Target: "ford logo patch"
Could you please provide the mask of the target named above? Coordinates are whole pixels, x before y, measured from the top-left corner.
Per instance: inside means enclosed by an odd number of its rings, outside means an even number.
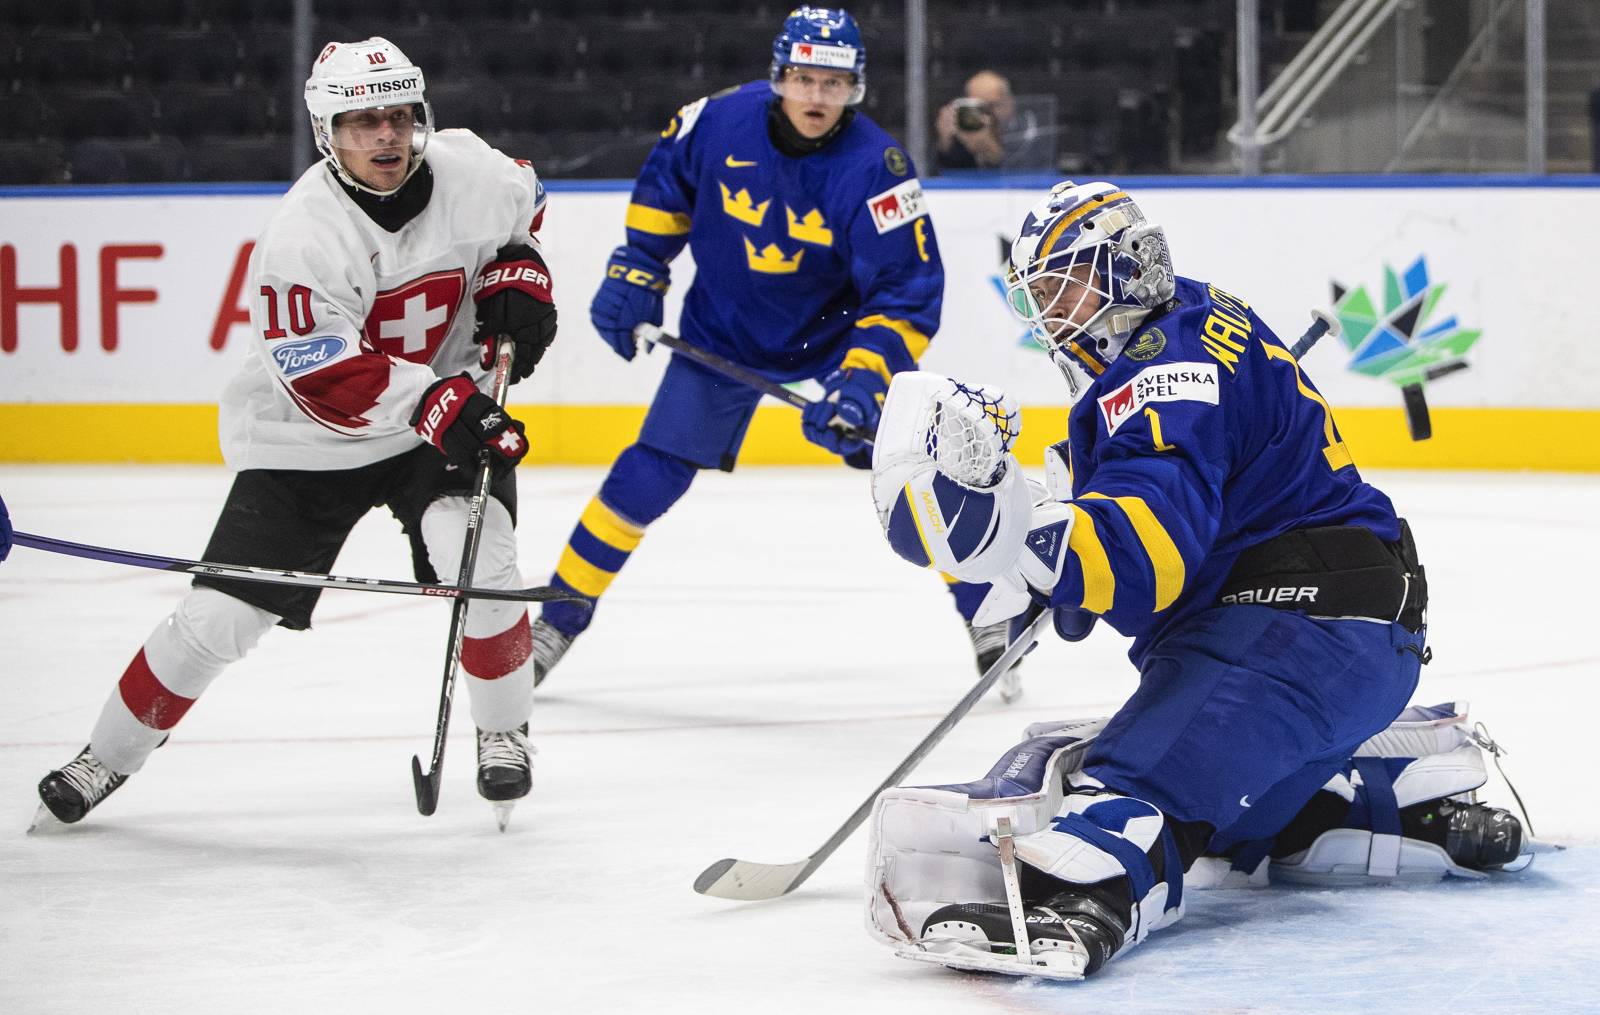
[[[272,349],[272,355],[283,375],[290,377],[313,370],[334,359],[345,349],[346,343],[342,337],[328,336],[302,340],[277,346]]]

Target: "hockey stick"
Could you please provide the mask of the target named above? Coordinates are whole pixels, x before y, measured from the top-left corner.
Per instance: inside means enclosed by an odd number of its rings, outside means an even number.
[[[54,553],[156,570],[270,584],[340,589],[456,599],[472,598],[508,601],[544,602],[549,601],[582,601],[580,597],[551,586],[538,586],[515,590],[494,590],[451,585],[434,585],[382,579],[358,578],[175,558],[78,543],[19,531],[13,533],[13,542],[17,545]]]
[[[799,409],[804,410],[816,403],[802,395],[764,377],[754,371],[692,344],[649,324],[639,324],[633,333],[638,341],[651,345],[661,345],[718,373]],[[862,441],[869,446],[873,443],[871,435],[861,434],[853,428],[838,426],[841,436]]]
[[[1289,350],[1296,360],[1302,357],[1326,334],[1330,333],[1336,337],[1340,332],[1340,325],[1336,318],[1324,311],[1314,308],[1311,312],[1314,319],[1312,324]]]
[[[700,894],[745,901],[772,899],[787,894],[806,880],[865,820],[881,792],[900,783],[910,772],[976,704],[1011,666],[1032,648],[1043,628],[1053,617],[1052,611],[1044,610],[1034,617],[969,691],[878,786],[818,850],[803,860],[776,865],[726,858],[713,863],[696,878],[693,889]]]
[[[453,609],[429,771],[424,773],[419,756],[414,755],[412,766],[417,807],[422,816],[432,815],[437,807],[443,758],[464,634],[464,625],[469,599],[457,599]],[[477,473],[466,526],[465,539],[457,585],[467,586],[471,580],[480,543],[482,518],[491,483],[490,448],[479,451]],[[509,337],[501,336],[497,344],[492,398],[503,407],[509,383],[515,345]]]

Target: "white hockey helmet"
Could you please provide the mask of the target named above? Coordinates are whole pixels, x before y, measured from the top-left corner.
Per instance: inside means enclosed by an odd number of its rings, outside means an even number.
[[[1165,304],[1175,293],[1175,276],[1162,228],[1150,222],[1128,194],[1109,182],[1078,184],[1065,180],[1030,210],[1012,246],[1006,278],[1008,302],[1014,314],[1027,323],[1036,340],[1048,350],[1067,381],[1074,400],[1117,356],[1151,311]]]
[[[359,42],[331,42],[318,54],[303,92],[318,149],[346,184],[370,193],[384,197],[397,191],[419,167],[433,127],[431,108],[425,98],[423,73],[394,44],[379,36]],[[410,156],[405,175],[395,187],[380,191],[356,178],[341,161],[335,149],[356,150],[384,147],[393,142],[389,132],[361,131],[339,119],[340,114],[368,111],[388,111],[390,115],[380,120],[409,138]]]

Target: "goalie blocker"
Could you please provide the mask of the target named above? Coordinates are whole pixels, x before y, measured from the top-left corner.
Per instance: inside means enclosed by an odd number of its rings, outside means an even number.
[[[880,794],[871,817],[866,915],[869,933],[904,958],[953,967],[1059,979],[1082,979],[1104,962],[1182,917],[1185,890],[1266,885],[1273,880],[1321,886],[1482,878],[1512,862],[1552,848],[1531,838],[1512,814],[1477,802],[1473,794],[1487,779],[1481,739],[1469,731],[1465,703],[1408,708],[1388,729],[1371,738],[1274,839],[1242,845],[1230,857],[1192,856],[1183,829],[1144,801],[1108,792],[1080,768],[1106,719],[1034,724],[980,781],[958,785],[895,788]],[[1021,886],[1021,914],[1009,903],[998,843],[1007,821]],[[1026,927],[1027,942],[1015,940],[1018,925]]]

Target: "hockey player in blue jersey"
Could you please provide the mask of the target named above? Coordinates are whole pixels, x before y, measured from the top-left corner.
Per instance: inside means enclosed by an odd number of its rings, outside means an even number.
[[[624,360],[636,356],[636,326],[661,324],[670,263],[688,244],[697,268],[681,317],[681,339],[782,383],[816,377],[826,393],[801,419],[804,436],[859,468],[868,467],[871,447],[857,435],[873,433],[891,376],[914,368],[939,324],[944,278],[938,247],[915,168],[893,138],[854,108],[865,95],[866,55],[857,23],[845,11],[802,7],[790,13],[774,43],[770,77],[690,103],[666,127],[638,177],[626,215],[626,245],[616,248],[590,310],[594,327]],[[699,469],[731,470],[761,394],[683,357],[672,357],[636,442],[622,452],[580,519],[557,565],[553,583],[597,602],[641,540],[645,529],[686,493]],[[592,608],[570,604],[546,609],[532,630],[541,681],[591,621]],[[1005,647],[1005,627],[971,631],[982,668]],[[972,617],[983,591],[959,584],[952,589],[965,619]]]
[[[1425,647],[1426,580],[1407,526],[1384,493],[1361,479],[1326,403],[1293,356],[1244,300],[1208,283],[1175,276],[1163,232],[1115,185],[1061,183],[1030,212],[1011,251],[1008,297],[1067,379],[1072,401],[1067,437],[1047,455],[1049,490],[1029,486],[1008,451],[1017,431],[1015,408],[999,393],[916,371],[896,376],[884,409],[874,456],[874,497],[891,546],[909,561],[993,586],[977,616],[979,624],[1050,608],[1062,636],[1081,638],[1098,617],[1133,640],[1129,656],[1142,675],[1136,693],[1109,719],[1037,726],[977,784],[890,790],[876,804],[868,926],[905,956],[965,968],[1078,979],[1182,915],[1184,886],[1215,879],[1264,882],[1268,870],[1313,884],[1474,875],[1512,860],[1528,847],[1513,816],[1463,797],[1485,781],[1482,755],[1459,708],[1405,709],[1429,653]]]

